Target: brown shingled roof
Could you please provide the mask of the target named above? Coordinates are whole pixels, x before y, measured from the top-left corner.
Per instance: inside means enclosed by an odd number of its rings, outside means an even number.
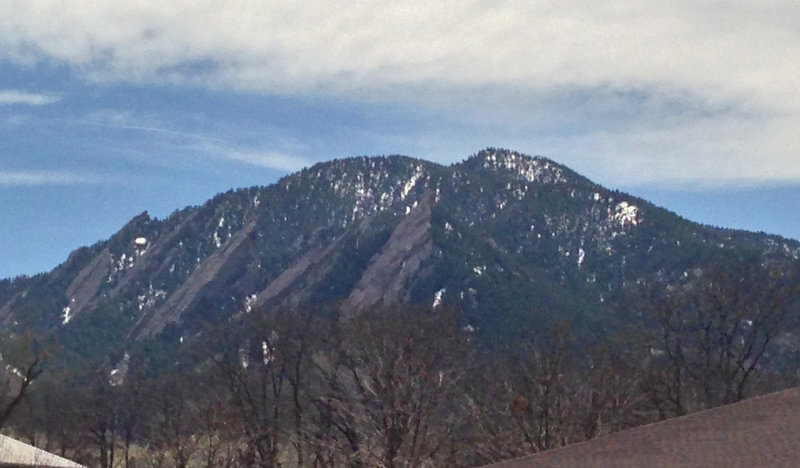
[[[613,468],[640,467],[785,467],[800,466],[800,388],[794,388],[673,419],[626,430],[588,441],[522,458],[490,465],[495,468],[553,467],[606,467]]]

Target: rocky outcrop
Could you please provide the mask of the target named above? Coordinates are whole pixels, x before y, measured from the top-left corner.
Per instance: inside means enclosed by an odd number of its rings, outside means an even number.
[[[98,291],[109,274],[112,261],[112,257],[107,246],[97,255],[92,260],[88,265],[81,270],[66,290],[66,294],[70,311],[70,315],[74,316],[83,312],[96,296]]]
[[[314,249],[302,257],[270,282],[264,290],[257,294],[257,298],[255,304],[258,307],[262,307],[286,291],[314,265],[319,263],[325,256],[322,249]]]
[[[366,270],[350,294],[346,301],[349,310],[356,313],[380,303],[390,304],[404,301],[407,281],[418,272],[423,262],[430,257],[433,251],[433,241],[431,235],[431,215],[434,203],[433,193],[426,192],[419,204],[410,210],[395,228],[389,239],[379,252],[371,259]]]
[[[551,161],[492,148],[448,168],[405,157],[353,158],[319,164],[287,177],[272,186],[230,191],[198,206],[179,211],[162,220],[139,214],[109,240],[77,250],[65,263],[49,273],[0,283],[0,330],[27,327],[63,334],[77,344],[103,337],[107,327],[114,346],[131,346],[117,337],[133,340],[156,336],[171,322],[188,337],[210,320],[226,320],[252,308],[308,308],[325,312],[342,305],[357,313],[378,305],[399,303],[442,304],[461,309],[466,321],[485,330],[513,330],[521,323],[532,323],[546,311],[556,317],[563,313],[588,327],[612,328],[614,297],[627,282],[685,283],[700,274],[707,259],[718,258],[722,263],[746,267],[749,261],[794,272],[800,256],[799,242],[764,235],[715,229],[692,224],[633,196],[607,190]],[[84,333],[89,338],[71,339]]]
[[[330,276],[333,263],[344,258],[351,258],[353,252],[348,249],[347,244],[358,244],[359,240],[364,237],[374,221],[374,217],[367,217],[351,230],[335,239],[326,246],[312,249],[271,281],[258,295],[254,305],[258,307],[275,306],[296,307],[306,301],[316,288]]]
[[[253,221],[239,231],[226,242],[223,247],[213,253],[193,272],[182,286],[171,294],[163,305],[142,316],[131,334],[133,338],[139,339],[157,334],[162,331],[168,323],[179,321],[182,314],[200,298],[208,286],[213,283],[224,284],[232,280],[231,275],[240,268],[225,268],[230,264],[242,262],[244,256],[252,260],[250,249],[251,237],[257,227]]]
[[[123,293],[136,283],[137,279],[144,275],[149,271],[153,271],[164,268],[169,262],[169,258],[161,260],[165,253],[171,252],[174,247],[175,239],[185,234],[186,230],[191,230],[197,216],[197,211],[193,211],[179,224],[173,229],[154,240],[152,245],[148,247],[147,252],[142,260],[135,263],[117,282],[109,296],[114,296]]]

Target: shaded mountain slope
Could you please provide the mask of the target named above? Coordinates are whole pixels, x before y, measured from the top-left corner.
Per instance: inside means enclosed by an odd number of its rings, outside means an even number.
[[[116,348],[138,340],[191,333],[207,323],[222,320],[256,307],[310,307],[324,309],[343,302],[356,311],[382,303],[407,302],[450,305],[461,309],[464,323],[489,333],[508,333],[546,318],[570,318],[585,330],[602,331],[622,319],[612,303],[627,284],[660,282],[667,284],[700,275],[708,262],[742,265],[781,264],[790,270],[800,256],[800,243],[774,236],[712,228],[694,224],[638,198],[603,188],[551,160],[491,148],[449,167],[406,157],[353,158],[321,163],[284,178],[272,186],[243,189],[220,194],[201,206],[186,208],[160,221],[142,213],[107,241],[76,250],[66,262],[47,274],[0,282],[0,322],[7,328],[30,328],[55,332],[67,346],[79,353]]]

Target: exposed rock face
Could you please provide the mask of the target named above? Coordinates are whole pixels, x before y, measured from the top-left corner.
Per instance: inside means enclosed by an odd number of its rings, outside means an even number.
[[[800,257],[800,243],[778,237],[698,226],[633,196],[607,190],[554,162],[509,151],[489,149],[448,167],[406,157],[351,158],[319,164],[289,176],[268,187],[254,187],[221,194],[201,206],[185,208],[160,221],[142,213],[108,240],[75,251],[68,260],[48,274],[0,282],[0,327],[33,328],[71,335],[76,344],[94,339],[74,337],[82,333],[102,334],[116,326],[114,344],[122,347],[160,335],[169,324],[190,335],[210,320],[224,320],[255,308],[293,307],[330,308],[343,304],[355,314],[376,305],[408,302],[454,306],[478,329],[512,330],[541,312],[605,327],[616,312],[608,300],[629,284],[686,282],[702,275],[705,260],[713,259],[796,270]]]
[[[275,278],[265,289],[258,294],[255,304],[258,307],[262,307],[283,293],[299,280],[302,276],[306,274],[311,267],[319,263],[327,256],[328,250],[314,249],[305,255]]]
[[[68,307],[70,308],[70,312],[73,316],[82,313],[96,296],[103,282],[108,278],[110,271],[112,259],[109,249],[105,248],[84,268],[81,270],[66,290],[66,295],[69,299]]]
[[[107,294],[112,297],[122,294],[132,288],[137,288],[137,282],[141,281],[143,277],[151,276],[155,271],[162,271],[168,268],[170,256],[175,254],[175,239],[188,233],[197,217],[197,211],[193,211],[174,228],[155,238],[149,239],[145,238],[145,246],[144,257],[137,261],[117,279],[112,290]],[[136,241],[143,238],[138,237],[128,241],[129,246],[132,242],[136,246]]]
[[[366,270],[345,302],[353,312],[361,311],[380,303],[389,304],[401,302],[408,299],[406,295],[406,282],[418,272],[423,262],[429,258],[433,250],[433,241],[431,235],[431,215],[434,203],[433,192],[427,191],[420,203],[410,211],[397,225],[386,244],[371,260]]]
[[[223,285],[234,282],[237,271],[236,264],[252,262],[253,256],[250,247],[251,237],[255,230],[256,224],[251,222],[238,232],[219,250],[210,255],[179,289],[172,293],[162,306],[143,316],[137,325],[132,334],[137,339],[154,335],[162,331],[168,323],[178,322],[185,311],[192,306],[212,283]]]

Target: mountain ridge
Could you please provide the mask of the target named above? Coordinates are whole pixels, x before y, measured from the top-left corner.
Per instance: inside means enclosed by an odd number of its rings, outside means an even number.
[[[508,333],[546,315],[574,319],[588,329],[613,320],[612,300],[630,284],[689,281],[709,262],[720,259],[733,265],[775,262],[795,266],[800,256],[800,242],[763,234],[701,226],[639,198],[602,187],[555,161],[491,147],[449,167],[406,156],[354,157],[319,163],[282,178],[273,185],[232,190],[218,195],[202,205],[178,210],[165,219],[153,219],[144,211],[107,240],[75,250],[67,260],[49,273],[0,282],[0,323],[10,329],[30,328],[54,333],[79,352],[88,340],[109,349],[160,336],[184,335],[198,329],[201,323],[219,321],[255,307],[312,307],[325,309],[342,303],[356,310],[391,303],[447,304],[462,310],[464,324],[491,332]]]

